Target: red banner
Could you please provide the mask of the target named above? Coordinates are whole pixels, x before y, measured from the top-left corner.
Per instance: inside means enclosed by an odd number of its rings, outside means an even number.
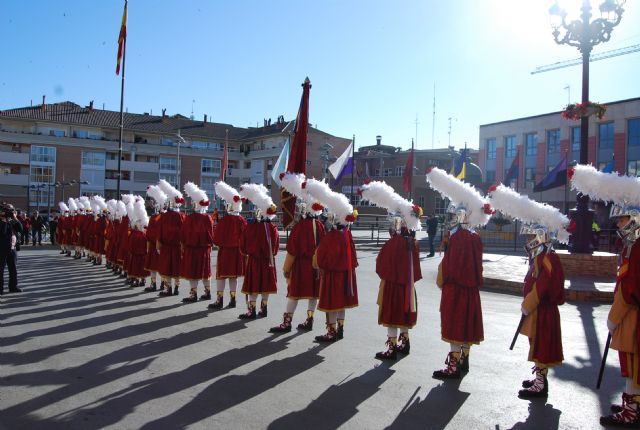
[[[403,177],[403,189],[405,193],[410,193],[412,187],[413,165],[413,150],[412,148],[410,154],[408,157],[405,167]]]
[[[126,37],[127,29],[126,31],[127,17],[127,7],[129,1],[125,0],[125,4],[122,18],[122,22],[118,40],[118,46],[117,61],[116,74],[119,75],[122,59],[124,55],[124,51],[126,42]]]

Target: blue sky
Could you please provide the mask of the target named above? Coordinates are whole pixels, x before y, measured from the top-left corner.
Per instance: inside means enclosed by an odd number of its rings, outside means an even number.
[[[282,114],[289,120],[296,115],[304,76],[311,78],[310,121],[329,133],[344,137],[356,136],[356,146],[372,144],[379,133],[389,145],[408,147],[415,136],[418,116],[418,148],[431,148],[433,131],[435,148],[449,144],[449,117],[451,121],[451,143],[457,147],[478,147],[478,125],[559,110],[567,104],[569,83],[572,102],[580,100],[581,68],[577,66],[534,75],[529,74],[538,66],[580,57],[576,48],[555,45],[551,34],[548,11],[551,0],[408,0],[404,1],[362,0],[224,0],[129,0],[125,104],[130,112],[179,113],[200,119],[207,113],[212,120],[247,127]],[[0,77],[0,109],[39,104],[46,93],[48,103],[69,100],[85,105],[94,100],[97,107],[119,110],[120,80],[115,74],[117,40],[123,4],[121,0],[6,0],[0,3],[0,33],[3,61]],[[632,54],[591,63],[591,100],[605,102],[640,96],[640,51]],[[595,48],[594,53],[640,43],[640,0],[627,1],[621,24],[613,30],[611,41]],[[436,121],[432,128],[433,83],[436,87]]]

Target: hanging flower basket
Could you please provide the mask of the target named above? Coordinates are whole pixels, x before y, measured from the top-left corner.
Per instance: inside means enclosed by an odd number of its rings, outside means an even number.
[[[591,102],[590,101],[583,104],[581,103],[571,104],[567,105],[565,109],[561,114],[562,117],[569,120],[580,120],[583,116],[587,116],[595,115],[598,119],[602,119],[606,113],[607,107],[602,104]]]

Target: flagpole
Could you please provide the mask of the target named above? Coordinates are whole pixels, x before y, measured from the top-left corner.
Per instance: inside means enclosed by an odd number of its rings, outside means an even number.
[[[122,64],[121,89],[120,110],[119,140],[118,154],[117,173],[117,189],[116,198],[119,199],[121,190],[121,164],[123,149],[123,140],[124,118],[124,95],[125,77],[126,55],[126,33],[123,41]],[[125,10],[127,6],[127,1],[125,0]]]
[[[520,164],[520,148],[518,148],[516,153],[518,168],[518,173],[516,177],[516,192],[520,191],[519,190]],[[517,251],[518,226],[518,219],[516,218],[514,222],[514,252]]]
[[[355,199],[354,184],[354,180],[355,162],[356,164],[355,155],[355,134],[353,135],[352,146],[352,152],[351,156],[352,162],[351,183],[351,188],[350,195],[353,199],[354,205],[355,203]]]
[[[564,196],[564,211],[565,215],[568,215],[568,198],[567,194],[569,181],[567,179],[565,183]],[[569,149],[565,150],[565,158],[567,158],[567,173],[568,171],[568,165],[569,167],[568,160],[568,150]]]
[[[411,201],[412,196],[413,180],[413,172],[415,160],[413,156],[414,152],[414,141],[412,138],[411,152],[410,156],[412,157],[411,170],[410,174],[409,175],[410,184],[409,189],[409,200]]]

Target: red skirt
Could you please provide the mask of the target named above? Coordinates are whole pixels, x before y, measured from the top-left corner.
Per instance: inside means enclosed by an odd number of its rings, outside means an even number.
[[[149,250],[146,255],[145,260],[145,269],[149,271],[157,272],[159,267],[159,259],[160,257],[157,251],[155,243],[148,242],[148,246]]]
[[[240,252],[238,247],[221,247],[218,249],[217,256],[216,279],[235,278],[244,276],[244,267],[245,259]]]
[[[175,278],[180,277],[181,263],[181,250],[179,245],[171,246],[173,245],[162,245],[160,252],[158,272],[162,276]]]
[[[311,257],[296,257],[291,269],[291,276],[288,284],[287,297],[293,299],[316,299],[319,297],[320,285],[320,275],[319,270],[314,269],[312,266],[312,261]]]
[[[185,246],[182,258],[182,264],[181,277],[190,280],[196,280],[211,279],[211,247],[193,247]]]
[[[321,277],[318,309],[325,312],[333,312],[358,306],[358,298],[356,277],[354,272],[352,279],[352,286],[347,285],[348,275],[346,271],[342,272],[336,272],[324,271]]]
[[[277,283],[276,266],[269,266],[269,260],[263,260],[250,256],[247,258],[246,271],[244,276],[244,280],[241,292],[244,294],[272,294],[277,293]]]
[[[128,276],[133,277],[140,278],[149,276],[149,272],[144,269],[145,254],[132,254],[127,258],[128,262],[128,266],[125,265]]]
[[[442,290],[440,307],[441,319],[441,335],[443,340],[447,342],[460,343],[469,343],[478,344],[484,340],[482,313],[479,292],[478,288],[469,288],[458,286],[454,284],[445,284]]]
[[[117,263],[117,258],[118,244],[117,240],[114,238],[109,241],[109,244],[107,248],[107,260],[113,263]]]
[[[385,281],[378,298],[379,311],[378,316],[378,323],[386,327],[398,328],[403,327],[411,328],[415,326],[417,319],[417,312],[410,312],[407,308],[407,294],[408,286],[406,285]],[[416,310],[417,308],[417,297],[416,299]]]

